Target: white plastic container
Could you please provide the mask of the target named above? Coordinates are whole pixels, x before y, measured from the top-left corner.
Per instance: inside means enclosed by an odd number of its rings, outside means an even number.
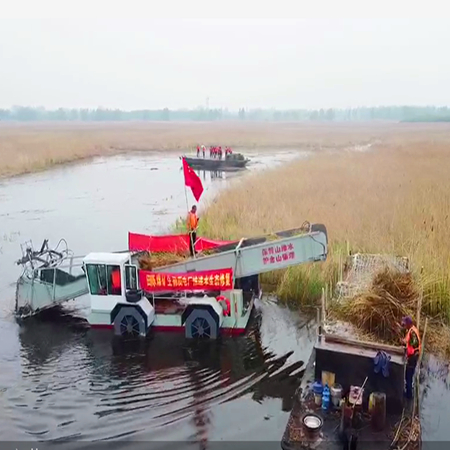
[[[331,394],[331,399],[334,407],[339,407],[340,405],[340,401],[342,397],[342,386],[338,384],[333,385],[330,390]]]
[[[314,396],[315,403],[317,406],[321,406],[322,402],[322,394],[315,393]]]

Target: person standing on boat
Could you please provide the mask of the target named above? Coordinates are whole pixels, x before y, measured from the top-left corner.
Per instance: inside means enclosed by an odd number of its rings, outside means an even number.
[[[195,250],[195,244],[197,237],[197,231],[199,219],[196,213],[197,209],[196,205],[193,205],[190,212],[188,213],[187,222],[187,228],[189,236],[190,252],[191,256],[193,256],[197,253]]]
[[[413,379],[421,349],[421,343],[419,331],[414,325],[411,317],[407,316],[402,319],[402,326],[406,331],[406,335],[403,342],[406,346],[406,359],[407,357],[406,365],[405,378],[406,390],[405,394],[408,399],[413,399]]]

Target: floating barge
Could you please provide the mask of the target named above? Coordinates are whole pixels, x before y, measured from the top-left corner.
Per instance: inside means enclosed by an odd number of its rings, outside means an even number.
[[[212,158],[208,156],[202,157],[184,157],[185,161],[194,169],[201,169],[215,171],[235,170],[239,169],[243,169],[251,161],[240,154],[232,154],[222,158]]]
[[[294,397],[293,406],[281,443],[282,450],[313,449],[317,450],[346,449],[421,449],[421,438],[418,402],[418,376],[420,360],[416,371],[415,400],[407,400],[403,397],[405,361],[403,348],[372,342],[360,341],[346,336],[335,334],[321,334],[320,327],[313,350],[300,385]],[[320,382],[322,386],[329,382],[331,388],[335,386],[334,392],[340,392],[341,401],[336,396],[334,406],[331,397],[328,409],[323,409],[322,401],[317,401],[321,396],[316,394]],[[388,370],[375,370],[374,360],[381,353],[389,359]],[[359,392],[359,397],[355,397],[354,392]]]

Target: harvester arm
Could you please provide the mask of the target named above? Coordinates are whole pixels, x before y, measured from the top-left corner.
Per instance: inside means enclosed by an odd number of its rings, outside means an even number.
[[[298,229],[285,231],[273,234],[278,238],[272,240],[268,237],[252,239],[242,239],[233,249],[222,251],[212,255],[193,258],[179,263],[154,269],[155,272],[185,273],[190,272],[233,268],[235,278],[240,278],[260,274],[301,264],[326,260],[328,251],[328,243],[326,227],[321,224],[314,224],[309,226],[309,230]]]

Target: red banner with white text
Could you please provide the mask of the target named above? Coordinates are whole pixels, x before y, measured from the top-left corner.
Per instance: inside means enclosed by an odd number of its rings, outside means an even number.
[[[140,286],[142,290],[149,292],[165,291],[218,290],[224,290],[233,289],[233,272],[231,268],[218,270],[201,271],[186,273],[159,273],[140,270],[139,275]]]

